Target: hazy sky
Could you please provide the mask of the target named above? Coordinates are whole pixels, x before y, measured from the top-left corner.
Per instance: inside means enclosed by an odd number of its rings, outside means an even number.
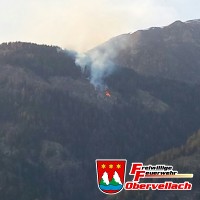
[[[124,33],[131,32],[153,26],[160,26],[167,25],[178,19],[183,21],[200,18],[200,0],[0,0],[0,43],[11,41],[22,41],[56,45],[66,48],[74,49],[80,51],[85,51],[105,41],[114,36]]]

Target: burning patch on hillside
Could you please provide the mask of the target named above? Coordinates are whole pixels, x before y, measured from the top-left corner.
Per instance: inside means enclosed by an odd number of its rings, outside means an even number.
[[[107,88],[105,91],[105,96],[110,97],[111,97],[111,93]]]

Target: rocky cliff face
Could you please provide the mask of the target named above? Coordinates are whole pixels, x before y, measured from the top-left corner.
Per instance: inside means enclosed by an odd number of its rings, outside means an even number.
[[[127,67],[133,69],[139,73],[147,76],[162,77],[174,80],[177,80],[190,83],[199,83],[200,71],[200,36],[200,20],[190,20],[192,21],[185,22],[177,21],[170,25],[162,28],[158,27],[154,27],[147,30],[140,30],[134,33],[121,35],[109,41],[98,48],[103,49],[107,49],[111,46],[115,49],[117,53],[114,62],[118,65],[123,67]]]

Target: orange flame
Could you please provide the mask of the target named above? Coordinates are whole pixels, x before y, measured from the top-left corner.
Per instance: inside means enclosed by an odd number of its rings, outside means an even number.
[[[109,91],[107,90],[106,89],[105,94],[107,97],[111,97],[111,95]]]

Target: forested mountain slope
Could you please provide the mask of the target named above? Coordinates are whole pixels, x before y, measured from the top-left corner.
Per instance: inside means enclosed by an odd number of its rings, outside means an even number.
[[[132,161],[137,160],[143,161],[149,157],[164,150],[183,144],[191,132],[193,132],[199,128],[200,120],[200,103],[199,99],[200,89],[199,85],[192,85],[174,80],[165,79],[160,77],[147,77],[137,73],[133,69],[125,67],[119,67],[109,76],[105,80],[112,97],[105,96],[105,91],[97,90],[90,83],[75,63],[75,52],[63,51],[57,47],[17,42],[19,43],[5,43],[0,46],[0,161],[0,198],[8,200],[37,200],[95,199],[103,199],[96,185],[95,158],[125,158]]]

